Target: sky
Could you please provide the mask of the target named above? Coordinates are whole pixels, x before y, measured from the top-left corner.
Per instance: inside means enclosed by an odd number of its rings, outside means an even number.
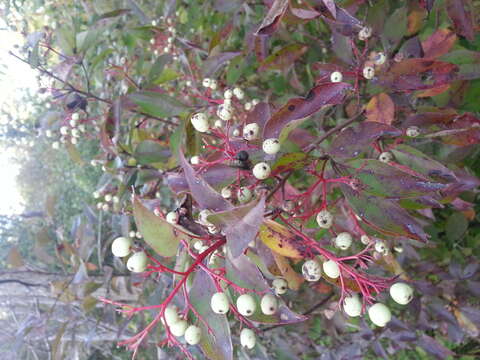
[[[20,62],[8,54],[15,44],[23,44],[23,40],[21,35],[17,33],[5,30],[0,30],[0,64],[7,66],[6,74],[0,74],[0,107],[7,106],[20,97],[21,92],[27,88],[34,89],[37,87],[36,76],[36,72],[27,65]],[[22,199],[16,185],[16,177],[19,170],[17,165],[11,160],[15,155],[14,149],[5,149],[0,146],[0,215],[9,215],[22,212]],[[0,19],[0,29],[4,29],[5,25],[2,19]]]

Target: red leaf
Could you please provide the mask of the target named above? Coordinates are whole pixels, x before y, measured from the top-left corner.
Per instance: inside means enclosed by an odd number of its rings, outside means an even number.
[[[378,81],[383,85],[388,86],[392,89],[399,91],[409,91],[430,89],[450,83],[457,78],[455,76],[458,69],[456,65],[441,61],[432,60],[426,59],[412,58],[394,64]]]
[[[368,121],[383,123],[389,125],[391,125],[394,119],[395,109],[394,103],[388,94],[384,93],[381,93],[371,98],[369,102],[366,107],[366,116]]]
[[[455,30],[458,34],[463,36],[472,42],[474,39],[474,27],[473,14],[474,14],[471,2],[470,0],[447,0],[446,2],[447,12],[454,26]]]
[[[429,37],[429,38],[422,42],[422,46],[424,53],[424,58],[429,58],[433,59],[441,56],[449,52],[449,51],[453,46],[457,39],[456,35],[451,31],[447,29],[439,29]]]
[[[352,85],[345,83],[325,83],[312,88],[305,98],[295,98],[291,99],[282,107],[267,121],[263,134],[263,138],[278,138],[283,127],[292,121],[305,118],[320,110],[324,105],[335,105],[343,102],[345,94],[345,90],[349,89]]]
[[[269,35],[275,32],[282,18],[285,14],[288,7],[289,1],[287,0],[275,0],[272,6],[263,20],[260,26],[255,34],[258,35]]]

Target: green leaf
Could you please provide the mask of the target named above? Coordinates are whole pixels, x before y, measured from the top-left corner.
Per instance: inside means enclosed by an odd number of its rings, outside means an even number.
[[[183,104],[174,98],[167,95],[155,92],[147,92],[140,92],[129,95],[129,97],[133,102],[137,104],[142,111],[146,114],[162,118],[176,116],[188,111],[188,108]]]
[[[306,153],[302,152],[294,152],[292,153],[284,154],[276,161],[272,167],[272,173],[280,173],[284,171],[292,169],[297,170],[302,168],[310,162],[311,158]]]
[[[461,239],[467,230],[468,226],[468,220],[463,214],[459,212],[455,212],[447,219],[446,226],[446,232],[447,238],[453,242]]]
[[[163,219],[150,212],[146,207],[142,205],[138,198],[134,198],[133,203],[133,213],[137,227],[143,236],[145,240],[152,248],[155,252],[162,256],[168,257],[176,255],[177,249],[180,239],[175,233],[173,227]]]
[[[183,75],[171,69],[167,68],[163,70],[159,77],[154,80],[154,83],[158,85],[170,81],[174,80],[182,76]]]
[[[145,140],[140,143],[136,146],[134,153],[134,157],[142,164],[150,164],[155,163],[166,162],[170,156],[170,152],[161,144],[157,141],[153,140]]]
[[[152,83],[162,74],[166,64],[170,63],[173,57],[169,54],[163,54],[157,58],[155,62],[152,66],[149,72],[148,76],[148,80]]]

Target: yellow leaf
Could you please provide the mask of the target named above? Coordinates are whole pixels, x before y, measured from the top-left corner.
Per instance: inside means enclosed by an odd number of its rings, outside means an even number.
[[[279,270],[282,275],[288,283],[289,288],[293,290],[299,290],[301,284],[305,281],[303,277],[298,273],[293,270],[288,259],[272,251],[272,254]]]
[[[7,257],[7,261],[10,266],[15,268],[22,267],[24,264],[22,257],[20,253],[17,248],[17,247],[13,246],[10,250]]]
[[[295,258],[300,259],[305,257],[305,250],[304,240],[299,236],[290,231],[288,228],[272,220],[267,219],[260,227],[259,237],[264,244],[277,254],[290,258]]]

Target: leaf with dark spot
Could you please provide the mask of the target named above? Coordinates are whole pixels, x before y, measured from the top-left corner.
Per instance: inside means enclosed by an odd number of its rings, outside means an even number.
[[[382,234],[393,236],[404,236],[413,239],[425,242],[427,241],[427,235],[420,224],[405,210],[398,205],[395,201],[381,198],[369,195],[363,192],[357,192],[353,190],[348,186],[342,184],[341,189],[351,207],[354,211],[368,226]]]
[[[382,123],[372,122],[363,122],[357,126],[348,127],[337,135],[333,141],[328,152],[333,157],[338,159],[345,158],[353,158],[358,156],[368,148],[373,142],[382,137],[394,137],[399,136],[403,133],[394,127]]]
[[[420,151],[410,146],[401,144],[390,150],[394,156],[396,161],[403,165],[408,167],[417,172],[433,179],[439,179],[443,181],[452,182],[456,181],[456,177],[453,171],[452,171],[437,161],[432,159]]]

